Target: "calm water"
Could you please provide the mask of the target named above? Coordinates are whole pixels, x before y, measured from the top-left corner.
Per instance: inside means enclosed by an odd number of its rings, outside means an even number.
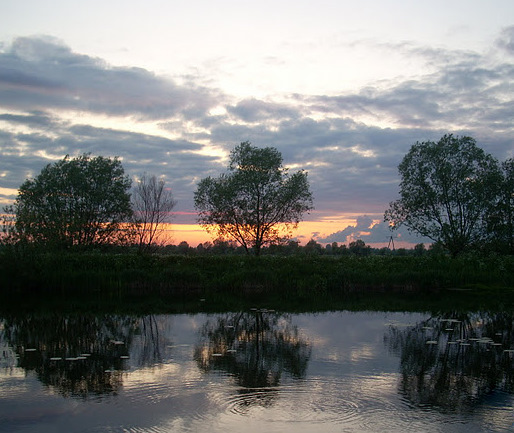
[[[427,314],[352,312],[286,315],[264,310],[212,315],[108,316],[5,317],[0,320],[0,431],[7,432],[396,432],[514,432],[513,313],[474,313],[434,317]]]

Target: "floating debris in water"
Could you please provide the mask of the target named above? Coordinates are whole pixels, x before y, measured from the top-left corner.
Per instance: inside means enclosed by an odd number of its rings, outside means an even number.
[[[426,342],[426,344],[431,345],[439,344],[438,343],[438,342],[434,340],[430,340]]]
[[[34,352],[38,350],[34,348],[28,348],[24,350],[26,351],[24,352]]]
[[[129,359],[130,357],[126,355],[123,355],[119,357],[122,359]]]
[[[51,356],[50,361],[58,361],[62,360],[62,357],[52,357]]]
[[[213,353],[212,356],[215,357],[220,357],[224,355],[221,353]]]
[[[79,355],[82,357],[89,357],[92,355],[89,353],[84,353]]]
[[[125,343],[123,341],[115,340],[111,340],[111,343],[115,345],[124,345]]]
[[[234,349],[229,349],[225,352],[230,353],[235,353],[238,351]]]
[[[64,359],[67,361],[76,361],[79,359],[76,357],[68,357]]]

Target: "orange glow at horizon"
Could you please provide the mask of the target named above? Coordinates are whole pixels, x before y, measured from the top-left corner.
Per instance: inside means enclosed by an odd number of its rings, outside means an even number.
[[[292,237],[298,239],[303,246],[313,238],[318,237],[325,237],[331,234],[342,230],[350,225],[356,225],[355,218],[345,218],[335,217],[323,219],[319,221],[303,221],[298,225],[297,229],[292,232]],[[199,224],[193,224],[171,223],[169,228],[166,229],[167,237],[167,242],[177,245],[182,241],[186,241],[191,247],[195,247],[200,243],[209,242],[213,242],[214,238],[204,229]]]
[[[212,242],[213,240],[212,236],[204,229],[200,225],[196,224],[183,224],[171,223],[170,228],[166,230],[167,235],[167,242],[177,245],[181,242],[185,241],[192,247],[196,247],[198,244],[206,242]]]

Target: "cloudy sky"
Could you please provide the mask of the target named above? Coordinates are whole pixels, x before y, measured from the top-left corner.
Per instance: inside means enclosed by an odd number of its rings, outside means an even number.
[[[120,157],[127,173],[132,176],[145,172],[165,177],[178,202],[173,227],[173,242],[187,241],[194,246],[210,237],[195,224],[193,194],[199,179],[225,171],[229,150],[246,139],[258,147],[274,146],[282,153],[286,167],[308,170],[316,210],[306,216],[296,235],[304,241],[343,242],[360,237],[368,243],[388,241],[389,231],[380,222],[389,202],[397,198],[399,178],[396,167],[415,141],[437,140],[446,133],[474,136],[480,146],[500,160],[514,156],[514,2],[510,0],[401,1],[281,0],[252,2],[239,0],[151,0],[97,1],[3,0],[0,15],[0,205],[12,203],[22,182],[61,157],[89,152],[95,155]]]

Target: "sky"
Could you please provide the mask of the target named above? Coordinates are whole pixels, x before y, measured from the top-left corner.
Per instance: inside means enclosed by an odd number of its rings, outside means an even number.
[[[510,0],[472,1],[394,1],[276,0],[272,1],[194,0],[97,1],[3,0],[0,6],[0,206],[12,203],[23,180],[36,176],[44,166],[66,156],[86,153],[120,158],[127,174],[134,178],[143,173],[163,177],[177,201],[171,233],[174,244],[185,240],[193,246],[212,238],[197,224],[192,196],[200,179],[226,172],[229,151],[245,140],[259,147],[276,146],[290,170],[307,170],[316,209],[306,215],[294,235],[301,241],[345,243],[360,238],[368,244],[387,243],[392,234],[397,242],[424,242],[403,230],[391,234],[382,217],[390,202],[398,198],[399,184],[398,165],[413,143],[438,139],[447,133],[472,136],[483,149],[501,161],[514,156],[514,3]]]

